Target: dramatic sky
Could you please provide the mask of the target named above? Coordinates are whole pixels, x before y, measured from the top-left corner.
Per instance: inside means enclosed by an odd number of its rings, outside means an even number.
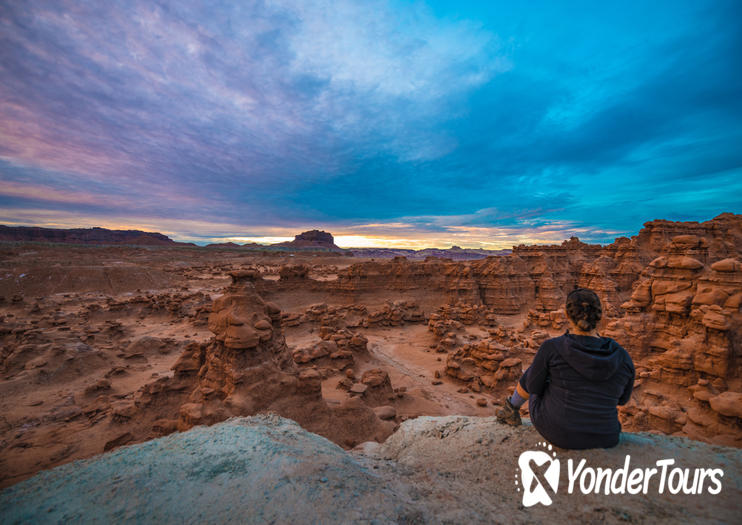
[[[161,231],[179,240],[274,240],[316,227],[334,233],[340,245],[509,247],[520,242],[556,242],[573,235],[595,242],[609,242],[618,235],[635,234],[646,220],[706,220],[724,211],[742,212],[742,9],[739,1],[538,2],[445,0],[426,2],[341,0],[143,1],[0,0],[0,223],[57,227],[98,226]]]

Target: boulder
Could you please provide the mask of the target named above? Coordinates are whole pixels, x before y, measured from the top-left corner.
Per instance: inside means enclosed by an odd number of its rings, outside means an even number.
[[[709,401],[711,408],[716,412],[723,415],[739,418],[742,418],[742,393],[729,391],[710,398]]]

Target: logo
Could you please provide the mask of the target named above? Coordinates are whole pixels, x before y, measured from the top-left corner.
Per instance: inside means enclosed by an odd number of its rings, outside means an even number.
[[[545,451],[539,450],[529,450],[522,453],[519,457],[518,463],[523,490],[523,498],[522,502],[524,507],[530,507],[538,503],[548,506],[553,502],[552,498],[558,490],[560,471],[560,463],[552,449],[552,445],[539,441],[539,445],[547,449],[552,455]],[[518,475],[516,474],[516,486],[518,483]],[[516,490],[520,491],[520,487]]]
[[[706,493],[714,495],[721,493],[724,473],[721,468],[683,468],[675,466],[675,459],[667,458],[657,460],[653,467],[631,467],[631,455],[625,455],[622,466],[610,468],[589,466],[586,459],[574,460],[570,457],[566,462],[567,494],[572,494],[578,491],[585,495],[592,494],[616,495],[621,494],[635,495],[640,493],[645,495],[656,490],[658,494],[662,494],[667,490],[671,494],[693,495]],[[560,463],[552,446],[544,441],[537,444],[545,450],[527,450],[520,454],[518,464],[520,475],[515,473],[515,483],[518,492],[523,491],[522,503],[524,507],[531,507],[539,503],[545,506],[551,505],[558,490],[560,479]]]

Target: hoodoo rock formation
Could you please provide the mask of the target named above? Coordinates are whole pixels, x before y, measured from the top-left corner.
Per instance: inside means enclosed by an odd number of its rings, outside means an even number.
[[[696,235],[686,234],[671,238],[660,256],[652,261],[642,273],[629,300],[620,306],[627,314],[608,325],[606,332],[614,337],[628,339],[627,345],[635,359],[646,368],[640,373],[645,383],[624,412],[625,421],[631,426],[660,428],[667,432],[680,432],[693,437],[714,436],[715,441],[740,445],[740,420],[717,399],[740,399],[742,372],[742,350],[739,343],[742,332],[742,264],[735,258],[718,259],[714,252],[709,253],[710,240]],[[674,400],[682,396],[682,388],[687,388],[687,396],[691,401],[682,407]],[[722,250],[722,256],[729,253]]]
[[[139,410],[148,411],[153,407],[180,405],[177,410],[169,410],[173,421],[158,421],[159,428],[184,430],[200,424],[213,424],[231,417],[270,412],[291,418],[310,430],[348,447],[370,439],[384,440],[394,429],[394,422],[382,422],[360,397],[331,408],[322,397],[321,384],[322,376],[316,368],[299,369],[294,360],[301,362],[287,347],[281,326],[281,310],[276,304],[263,301],[254,288],[255,273],[231,272],[233,281],[222,296],[215,300],[208,322],[209,330],[214,333],[213,339],[205,344],[192,344],[183,353],[173,367],[174,374],[144,387],[134,403]],[[361,341],[355,345],[365,348]],[[332,342],[337,352],[337,343]]]
[[[472,260],[343,257],[308,245],[335,245],[328,233],[311,232],[297,236],[297,245],[255,250],[224,247],[149,247],[0,243],[0,486],[7,486],[47,468],[126,445],[238,416],[272,412],[287,417],[345,447],[386,437],[402,422],[422,416],[489,416],[510,391],[545,339],[563,334],[568,325],[563,305],[568,292],[578,286],[593,288],[602,299],[604,315],[598,331],[617,340],[631,355],[638,371],[632,399],[618,411],[624,430],[657,432],[742,448],[742,215],[724,214],[705,222],[650,221],[633,238],[622,237],[605,246],[587,244],[574,238],[553,246],[515,246],[511,253]]]
[[[593,288],[605,305],[601,332],[616,339],[631,352],[640,373],[633,402],[621,411],[625,427],[640,430],[654,429],[737,446],[742,445],[742,423],[728,404],[742,389],[742,350],[740,346],[742,290],[742,216],[725,213],[705,223],[680,223],[661,220],[648,222],[636,237],[619,239],[607,246],[590,245],[573,238],[557,246],[514,246],[512,254],[463,263],[434,259],[414,263],[402,257],[386,262],[360,262],[340,272],[331,292],[354,302],[362,302],[374,294],[388,293],[418,302],[429,312],[430,328],[439,339],[435,349],[448,353],[445,372],[451,377],[465,382],[471,391],[502,388],[517,378],[522,365],[527,366],[541,341],[567,328],[563,306],[567,293],[575,287]],[[489,331],[472,344],[456,334],[463,326],[475,324]],[[523,317],[523,326],[493,328],[500,319]],[[678,399],[692,398],[691,406],[679,404]],[[441,303],[448,304],[434,313]]]
[[[742,220],[739,215],[724,214],[704,223],[675,223],[667,221],[650,221],[634,238],[619,238],[612,244],[605,246],[585,244],[574,237],[560,245],[517,246],[507,256],[492,256],[472,262],[455,262],[432,258],[422,262],[412,262],[400,256],[388,262],[365,262],[354,264],[339,272],[336,287],[337,293],[353,298],[385,290],[401,292],[414,296],[442,298],[451,304],[458,302],[488,305],[498,314],[510,315],[522,313],[530,309],[546,312],[560,308],[568,292],[576,286],[590,287],[598,291],[613,317],[623,315],[619,306],[631,297],[634,284],[644,269],[655,259],[665,252],[701,259],[702,264],[738,257],[742,248]],[[673,265],[685,268],[690,262],[673,259]],[[696,246],[688,236],[696,238]]]

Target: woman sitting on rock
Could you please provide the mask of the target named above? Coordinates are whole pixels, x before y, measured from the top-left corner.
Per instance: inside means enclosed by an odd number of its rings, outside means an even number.
[[[521,421],[519,409],[529,399],[529,409],[532,422],[541,435],[554,445],[567,449],[607,448],[618,444],[621,426],[618,420],[617,405],[627,404],[632,391],[635,374],[633,362],[627,351],[611,338],[598,336],[596,327],[603,314],[599,297],[591,290],[579,287],[569,294],[566,301],[566,312],[571,328],[564,335],[544,341],[535,356],[533,362],[520,379],[513,394],[497,412],[497,419],[511,425],[519,425]]]

